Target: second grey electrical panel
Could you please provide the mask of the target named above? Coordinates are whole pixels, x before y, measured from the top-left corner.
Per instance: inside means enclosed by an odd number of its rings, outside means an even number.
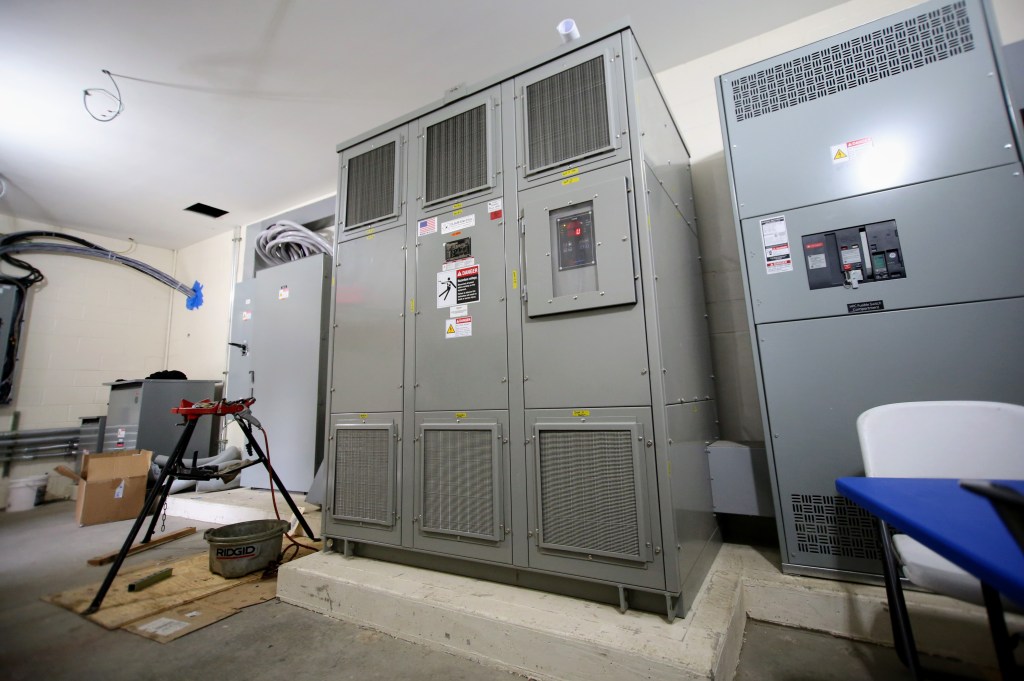
[[[1024,249],[1024,191],[1019,144],[989,5],[981,0],[934,0],[847,32],[727,74],[717,80],[727,161],[732,183],[747,302],[784,566],[789,571],[823,575],[877,573],[880,567],[872,517],[835,493],[835,478],[864,474],[855,427],[858,414],[879,404],[923,400],[988,400],[1024,404],[1024,368],[1007,354],[1024,345],[1024,284],[1019,261]]]

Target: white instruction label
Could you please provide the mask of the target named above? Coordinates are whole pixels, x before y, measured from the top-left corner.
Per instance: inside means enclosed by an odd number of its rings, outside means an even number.
[[[502,218],[503,214],[503,204],[501,198],[489,201],[487,207],[490,220],[496,220]]]
[[[189,622],[162,617],[142,625],[138,625],[138,630],[164,636],[173,634],[189,626]]]
[[[463,304],[452,306],[449,310],[449,314],[453,317],[462,317],[468,315],[468,305]]]
[[[786,221],[784,215],[760,220],[766,270],[769,275],[793,270],[793,262],[789,242]]]
[[[441,223],[441,234],[447,234],[466,228],[475,226],[475,213],[456,219]]]
[[[475,265],[475,259],[471,257],[447,262],[442,266],[442,270],[454,270]]]
[[[467,316],[447,319],[445,323],[445,338],[447,339],[467,337],[472,336],[472,317]]]
[[[120,483],[116,489],[115,488],[114,497],[115,499],[119,499],[123,497],[126,482],[123,478]]]
[[[827,267],[826,256],[823,254],[807,255],[807,263],[808,269],[821,269]]]

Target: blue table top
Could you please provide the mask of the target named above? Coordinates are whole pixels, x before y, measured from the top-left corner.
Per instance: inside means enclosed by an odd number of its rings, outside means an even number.
[[[988,499],[960,487],[957,479],[881,478],[848,477],[836,479],[836,488],[839,493],[991,586],[1020,605],[1024,605],[1024,551],[1016,542]],[[997,481],[1023,493],[1024,481]]]

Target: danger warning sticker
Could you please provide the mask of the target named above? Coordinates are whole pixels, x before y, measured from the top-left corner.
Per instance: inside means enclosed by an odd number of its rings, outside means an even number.
[[[788,237],[788,231],[784,215],[760,220],[766,270],[769,275],[793,270],[793,264]]]
[[[445,339],[461,338],[472,336],[472,317],[467,316],[448,319],[445,322]]]
[[[873,138],[866,137],[836,145],[830,145],[830,155],[833,164],[839,164],[848,162],[853,159],[870,151],[874,148]]]
[[[479,285],[479,266],[473,265],[468,267],[452,270],[446,270],[437,273],[437,293],[436,297],[438,309],[478,302],[480,298]]]

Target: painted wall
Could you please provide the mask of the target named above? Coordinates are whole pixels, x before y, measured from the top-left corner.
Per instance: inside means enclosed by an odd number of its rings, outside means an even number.
[[[919,4],[919,0],[854,0],[689,62],[663,71],[656,76],[692,155],[694,189],[712,339],[722,438],[734,440],[764,440],[753,366],[750,331],[746,316],[738,249],[726,171],[714,80],[717,76]],[[1024,38],[1024,3],[1019,0],[999,0],[994,3],[1001,40],[1006,44]]]
[[[168,325],[168,307],[173,297],[185,299],[160,283],[133,270],[107,262],[70,256],[33,255],[24,257],[44,273],[46,280],[32,289],[20,349],[21,359],[13,404],[0,408],[1,429],[10,429],[13,411],[19,412],[18,429],[78,426],[80,417],[105,414],[109,390],[103,383],[122,378],[139,378],[163,368]],[[174,256],[171,250],[139,245],[0,215],[0,233],[34,230],[58,231],[82,237],[112,250],[120,251],[166,272],[171,272]],[[4,265],[4,272],[18,272]]]

